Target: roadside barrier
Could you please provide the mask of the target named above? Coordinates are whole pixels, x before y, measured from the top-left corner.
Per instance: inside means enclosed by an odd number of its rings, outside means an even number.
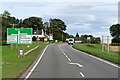
[[[25,53],[24,52],[24,56],[25,56],[30,53],[37,49],[38,47],[37,45],[36,47],[32,49]]]

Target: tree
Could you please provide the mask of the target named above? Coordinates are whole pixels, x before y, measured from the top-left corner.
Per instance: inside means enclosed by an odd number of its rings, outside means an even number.
[[[113,38],[112,42],[115,43],[120,43],[120,24],[114,24],[116,25],[112,25],[110,28],[110,32]]]
[[[7,36],[7,28],[11,27],[10,23],[11,24],[18,24],[19,20],[20,19],[17,19],[14,17],[9,16],[11,15],[6,9],[3,13],[2,15],[1,13],[2,21],[2,39],[4,40],[8,39],[6,38]]]
[[[50,33],[54,34],[53,35],[53,39],[60,40],[62,40],[63,35],[62,37],[63,33],[64,35],[64,31],[65,31],[67,26],[65,24],[61,19],[51,19],[49,20],[50,22]]]
[[[73,35],[69,35],[69,38],[74,38],[74,36]]]
[[[76,34],[76,38],[79,38],[79,34],[77,32]]]
[[[38,17],[30,17],[23,20],[23,26],[26,27],[32,27],[33,29],[34,30],[39,29],[40,30],[44,28],[42,18]]]
[[[11,14],[6,10],[5,10],[2,15],[2,17],[6,18],[10,17]]]

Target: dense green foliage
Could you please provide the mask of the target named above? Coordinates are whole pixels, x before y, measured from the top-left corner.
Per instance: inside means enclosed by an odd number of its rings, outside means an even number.
[[[120,46],[120,43],[112,43],[111,46]]]
[[[69,35],[70,34],[63,32],[65,31],[67,26],[65,25],[64,21],[63,21],[60,19],[50,19],[48,24],[48,22],[45,22],[44,25],[41,17],[33,17],[25,18],[24,20],[15,18],[16,17],[12,17],[10,13],[8,11],[4,11],[2,15],[1,13],[2,21],[2,39],[5,40],[7,39],[7,28],[11,28],[14,26],[11,24],[15,24],[14,27],[19,28],[23,27],[26,28],[33,28],[33,33],[35,29],[37,31],[43,29],[48,35],[51,34],[53,34],[53,38],[56,40],[61,41],[63,40],[64,42],[65,40]]]
[[[98,38],[91,36],[93,35],[80,35],[82,36],[78,39],[77,37],[77,39],[85,43],[94,43],[92,44],[98,43],[96,44],[100,43],[101,39],[100,41],[100,37],[96,37]],[[90,37],[90,40],[87,40],[87,37]]]
[[[50,19],[49,22],[50,20],[50,25],[49,29],[51,34],[53,34],[53,39],[62,41],[62,39],[65,40],[65,35],[66,37],[67,33],[62,32],[65,31],[67,26],[65,24],[61,19]]]
[[[113,38],[112,41],[114,43],[120,43],[120,24],[114,24],[116,25],[112,25],[110,28],[110,32]]]

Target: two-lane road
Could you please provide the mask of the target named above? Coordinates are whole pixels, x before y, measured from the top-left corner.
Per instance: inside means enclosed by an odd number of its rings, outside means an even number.
[[[87,55],[82,53],[83,52],[78,51],[74,49],[70,46],[66,44],[50,44],[42,54],[42,56],[38,64],[39,65],[34,66],[34,70],[31,70],[33,71],[26,76],[29,78],[118,78],[118,68],[116,67],[99,60],[98,60]]]

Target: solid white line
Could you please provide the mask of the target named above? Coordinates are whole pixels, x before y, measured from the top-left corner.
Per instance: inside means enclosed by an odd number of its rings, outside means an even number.
[[[24,80],[27,80],[36,67],[42,58],[45,52],[49,45],[47,45],[43,52],[34,66],[30,71],[27,76],[26,76]]]
[[[0,68],[2,68],[1,66]]]
[[[92,55],[86,53],[75,49],[71,46],[70,47],[78,52],[80,52],[93,58],[103,62],[113,66],[117,68],[120,68],[119,66],[115,64],[102,59]]]
[[[85,77],[83,73],[81,71],[80,73],[82,77]]]
[[[82,67],[84,66],[78,63],[74,63],[68,62],[70,64],[75,65],[79,65],[77,66]]]

